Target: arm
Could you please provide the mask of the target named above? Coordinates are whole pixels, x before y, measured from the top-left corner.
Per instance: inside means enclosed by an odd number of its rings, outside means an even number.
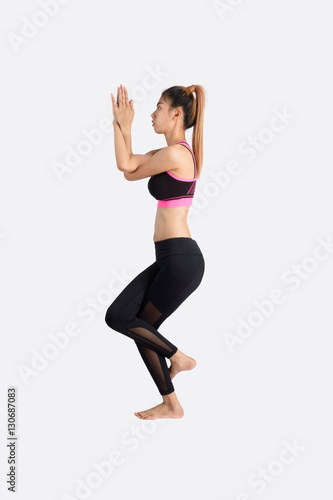
[[[122,171],[126,171],[123,166],[127,164],[130,157],[133,154],[131,142],[131,126],[134,116],[134,112],[133,99],[129,101],[126,87],[121,85],[117,87],[117,102],[111,92],[113,114],[114,118],[113,122],[114,132],[114,143],[117,168]]]
[[[177,149],[177,146],[170,146],[147,153],[147,155],[133,155],[132,158],[138,157],[147,158],[146,160],[133,170],[124,171],[124,176],[127,180],[132,181],[141,179],[152,176],[177,167],[181,166],[181,163]]]
[[[140,154],[133,154],[131,148],[131,136],[130,131],[123,133],[117,121],[113,119],[114,133],[114,142],[116,158],[117,167],[120,171],[125,172],[132,172],[138,168],[141,165],[145,163],[156,153],[162,148],[150,151],[144,155]]]
[[[116,160],[117,168],[123,172],[127,169],[122,166],[128,165],[131,153],[131,149],[130,142],[127,134],[127,139],[125,139],[120,127],[119,123],[114,118],[113,122],[114,136],[114,145]]]
[[[138,166],[149,160],[159,149],[151,151],[144,155],[133,155],[131,143],[131,126],[134,116],[133,99],[129,103],[127,91],[125,87],[119,86],[117,93],[117,103],[112,93],[111,95],[114,120],[113,119],[114,135],[114,144],[117,168],[123,172],[131,172],[138,168]]]
[[[131,155],[133,155],[132,149],[131,138],[131,127],[125,129],[121,128],[121,129],[125,142],[128,154]]]

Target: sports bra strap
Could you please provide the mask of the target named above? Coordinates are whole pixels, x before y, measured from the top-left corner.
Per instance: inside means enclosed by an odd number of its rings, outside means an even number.
[[[177,144],[184,144],[182,145],[186,144],[189,147],[190,151],[192,154],[194,161],[195,170],[195,174],[194,177],[196,177],[196,162],[194,154],[191,147],[190,146],[186,141],[178,141]]]

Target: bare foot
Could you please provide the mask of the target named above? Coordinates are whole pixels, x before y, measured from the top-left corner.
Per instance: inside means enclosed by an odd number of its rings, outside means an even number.
[[[160,419],[165,418],[182,418],[184,415],[184,411],[179,402],[174,391],[171,395],[163,396],[164,402],[150,409],[144,411],[138,412],[134,412],[134,415],[141,419],[150,420]]]
[[[177,373],[181,372],[182,371],[187,371],[193,369],[196,365],[196,361],[192,358],[188,356],[183,353],[178,349],[174,355],[170,358],[169,359],[171,363],[171,366],[169,367],[169,371],[171,379],[173,379]]]

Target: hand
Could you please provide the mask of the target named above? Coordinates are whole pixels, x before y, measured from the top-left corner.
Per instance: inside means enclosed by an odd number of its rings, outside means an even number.
[[[120,85],[117,89],[117,103],[112,93],[111,92],[113,114],[114,118],[118,123],[121,129],[127,129],[131,127],[134,117],[134,108],[133,99],[129,102],[127,90],[124,86]]]

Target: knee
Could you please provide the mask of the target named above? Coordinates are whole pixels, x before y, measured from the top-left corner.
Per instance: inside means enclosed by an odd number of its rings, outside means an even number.
[[[105,317],[105,321],[108,326],[113,329],[119,332],[123,333],[135,317],[138,307],[138,305],[134,302],[129,302],[126,306],[123,301],[115,300],[109,307],[106,312]]]
[[[111,304],[108,308],[105,315],[105,321],[108,326],[113,329],[119,331],[121,322],[120,313],[116,307],[115,307]]]

